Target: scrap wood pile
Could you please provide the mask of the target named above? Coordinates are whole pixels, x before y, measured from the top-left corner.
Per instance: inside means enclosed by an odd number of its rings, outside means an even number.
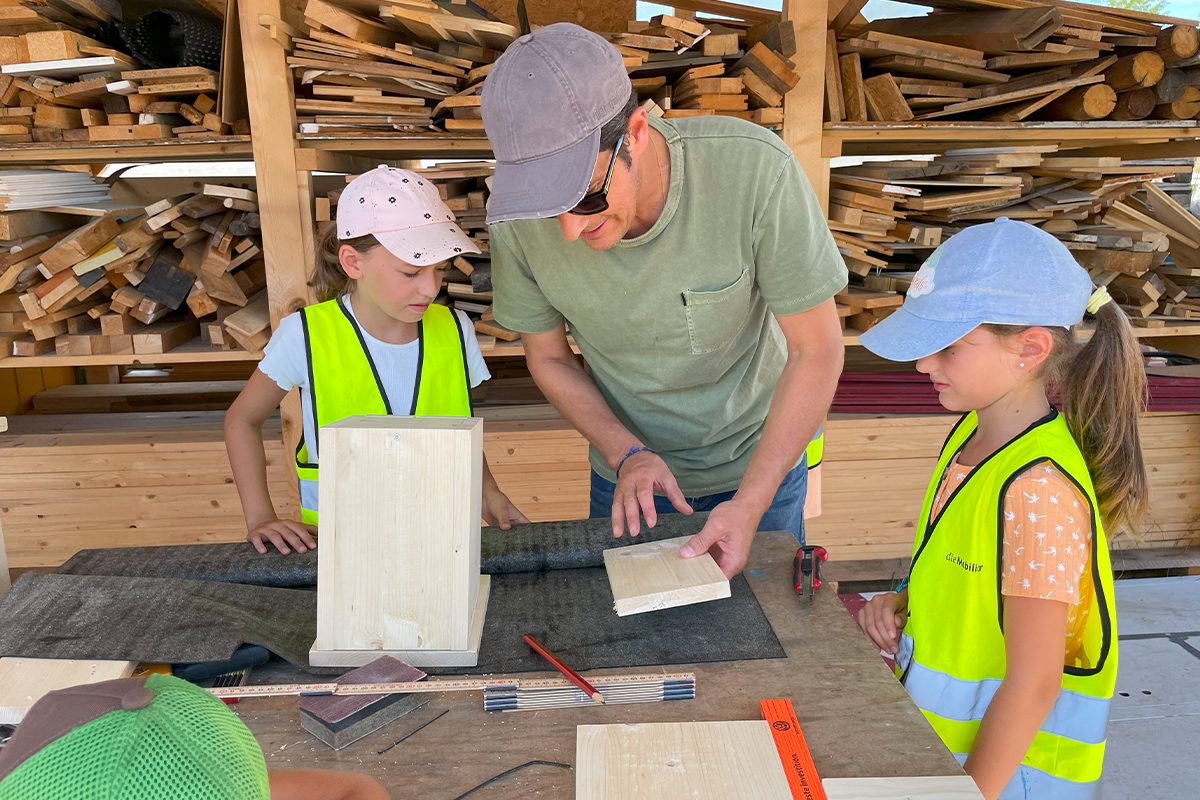
[[[265,268],[261,248],[257,195],[251,190],[225,185],[205,185],[198,192],[160,200],[141,210],[109,211],[80,224],[78,216],[36,212],[18,212],[39,216],[5,220],[10,225],[22,224],[21,235],[0,244],[0,342],[5,343],[3,356],[160,354],[195,340],[223,349],[261,350],[270,335]],[[30,235],[39,226],[46,230]]]
[[[1162,327],[1168,322],[1200,318],[1200,222],[1154,181],[1190,177],[1191,166],[1123,165],[1120,158],[1057,156],[1055,144],[951,150],[932,159],[870,162],[831,170],[828,224],[852,276],[850,287],[838,296],[839,310],[849,328],[863,332],[896,309],[921,262],[945,239],[969,226],[1005,217],[1037,225],[1063,242],[1098,285],[1106,285],[1139,327]]]
[[[481,350],[494,349],[497,339],[514,342],[520,339],[520,334],[507,329],[495,322],[492,307],[491,266],[488,229],[485,221],[488,184],[495,167],[491,162],[462,162],[414,171],[436,185],[442,199],[454,213],[458,225],[479,248],[480,254],[466,254],[454,258],[446,273],[443,291],[435,301],[464,312],[474,324]],[[340,192],[331,192],[327,197],[317,198],[316,219],[319,228],[332,224]],[[355,176],[347,176],[348,183]]]
[[[127,140],[206,139],[232,134],[249,134],[248,120],[223,120],[215,113],[218,71],[199,64],[150,69],[131,54],[125,40],[138,41],[139,23],[122,27],[120,3],[106,1],[57,3],[29,0],[0,8],[0,142],[98,142]],[[219,43],[200,48],[181,36],[185,43],[173,41],[172,47],[182,48],[190,64],[203,62],[215,67],[219,58]],[[165,37],[176,32],[163,29],[158,35]]]
[[[294,70],[299,131],[304,136],[374,136],[421,131],[483,133],[480,92],[491,65],[519,35],[519,30],[471,2],[442,3],[424,0],[382,4],[371,14],[356,0],[306,0],[304,25],[298,29],[276,18],[263,21],[290,52],[286,63]],[[776,12],[744,7],[750,19],[698,20],[666,15],[629,23],[627,31],[602,33],[620,51],[636,91],[652,113],[672,117],[720,114],[736,116],[774,128],[782,124],[782,96],[800,80],[788,57],[796,52],[794,28]]]
[[[1181,20],[1069,2],[1052,5],[1026,0],[981,0],[977,4],[951,3],[951,10],[936,10],[928,15],[865,22],[855,16],[864,3],[852,0],[827,31],[825,103],[828,122],[991,121],[1184,120],[1200,115],[1200,65],[1196,25]]]

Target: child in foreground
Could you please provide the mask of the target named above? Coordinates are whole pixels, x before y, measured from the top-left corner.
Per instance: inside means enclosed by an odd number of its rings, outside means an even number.
[[[389,793],[369,775],[329,770],[288,770],[268,773],[263,753],[250,731],[226,705],[207,691],[178,678],[157,674],[144,678],[128,678],[68,688],[48,693],[34,704],[0,753],[0,800],[302,800],[388,800]]]
[[[909,578],[901,591],[875,596],[858,614],[859,625],[882,651],[895,655],[897,675],[939,735],[988,799],[1099,800],[1109,704],[1117,670],[1115,602],[1106,536],[1134,526],[1147,509],[1147,482],[1138,436],[1138,418],[1146,385],[1140,350],[1126,316],[1102,288],[1093,292],[1089,277],[1059,241],[1032,225],[1005,219],[968,228],[937,249],[915,275],[902,309],[859,337],[865,347],[889,360],[911,361],[933,381],[943,407],[964,415],[950,432],[930,482],[920,516]],[[1094,318],[1094,334],[1084,346],[1076,346],[1073,328],[1087,312]],[[1055,389],[1061,399],[1061,414],[1049,401]]]

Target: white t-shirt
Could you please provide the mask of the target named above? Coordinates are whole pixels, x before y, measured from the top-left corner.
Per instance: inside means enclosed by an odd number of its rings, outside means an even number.
[[[264,355],[257,368],[285,391],[300,386],[304,423],[304,435],[312,463],[319,461],[313,447],[318,442],[309,389],[307,360],[302,322],[298,312],[283,318],[264,350]],[[360,329],[394,413],[406,415],[412,405],[419,354],[419,340],[404,344],[391,344],[376,339],[360,324]],[[464,336],[470,386],[475,387],[491,377],[469,320],[463,312],[455,310],[455,316]],[[354,317],[353,307],[348,298],[343,298],[343,304]]]

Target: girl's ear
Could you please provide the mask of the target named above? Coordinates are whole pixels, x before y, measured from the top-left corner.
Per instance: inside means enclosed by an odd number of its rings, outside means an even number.
[[[1039,365],[1050,355],[1054,341],[1053,334],[1044,327],[1031,327],[1018,334],[1019,359],[1025,369],[1031,369]]]
[[[339,262],[343,270],[350,279],[359,281],[362,277],[362,271],[360,263],[361,254],[351,246],[344,244],[340,246],[338,253]]]

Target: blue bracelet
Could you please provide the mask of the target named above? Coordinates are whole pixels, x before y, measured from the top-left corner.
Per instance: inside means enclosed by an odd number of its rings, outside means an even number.
[[[635,446],[630,448],[630,449],[620,461],[615,471],[618,476],[621,468],[627,459],[638,452],[645,451],[653,452],[649,447],[643,446]]]

